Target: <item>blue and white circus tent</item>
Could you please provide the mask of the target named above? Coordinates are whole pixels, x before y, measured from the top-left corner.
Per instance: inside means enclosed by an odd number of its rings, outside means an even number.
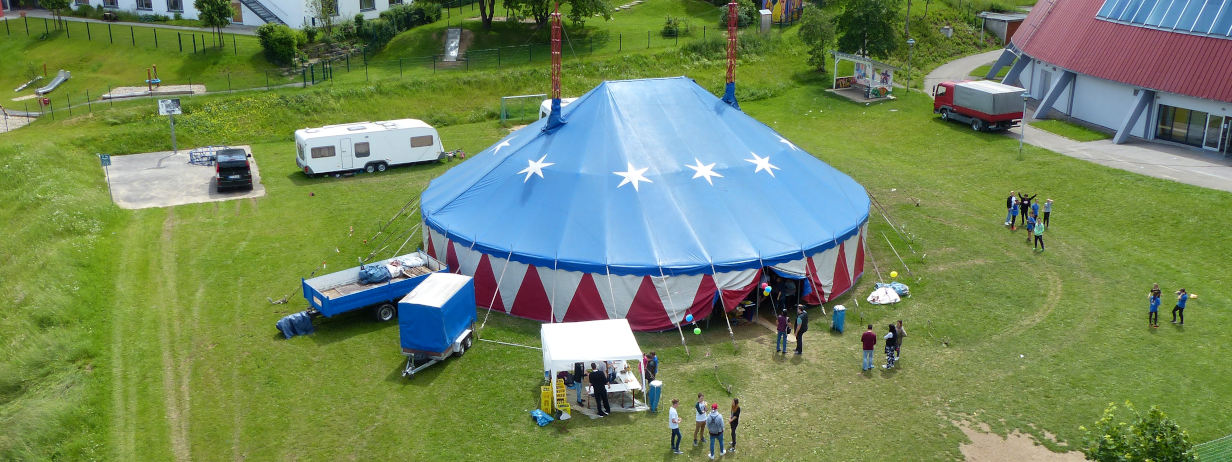
[[[706,317],[719,297],[729,311],[757,285],[763,268],[770,267],[783,276],[806,280],[806,303],[823,303],[848,290],[863,272],[864,242],[871,201],[861,184],[804,151],[767,126],[719,99],[686,77],[670,78],[604,82],[563,109],[564,125],[545,131],[546,118],[519,130],[432,181],[421,197],[424,249],[455,271],[474,276],[479,305],[525,318],[553,322],[626,318],[635,330],[663,330],[677,325],[688,314]]]

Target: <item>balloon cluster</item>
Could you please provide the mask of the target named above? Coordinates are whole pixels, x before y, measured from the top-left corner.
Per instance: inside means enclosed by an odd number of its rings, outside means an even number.
[[[685,321],[691,323],[694,321],[694,316],[691,314],[687,314],[685,317]],[[696,335],[700,335],[701,331],[700,327],[695,326],[692,332]]]
[[[771,292],[771,286],[767,283],[763,282],[760,286],[764,295],[769,296]]]

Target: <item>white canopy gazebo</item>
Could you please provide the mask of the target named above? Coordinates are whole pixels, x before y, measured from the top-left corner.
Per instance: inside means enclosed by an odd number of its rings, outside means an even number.
[[[591,362],[636,360],[639,364],[638,371],[644,371],[642,351],[633,335],[632,328],[626,319],[608,319],[592,321],[556,323],[545,323],[541,325],[541,341],[543,356],[544,369],[552,385],[553,397],[556,393],[556,374],[562,371],[572,371],[575,362],[584,362],[588,367]],[[639,373],[639,377],[644,378],[644,374]]]

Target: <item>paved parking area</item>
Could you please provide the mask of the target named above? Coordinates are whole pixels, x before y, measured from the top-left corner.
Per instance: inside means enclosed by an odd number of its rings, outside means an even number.
[[[221,193],[217,192],[213,179],[215,167],[189,164],[188,150],[180,150],[177,154],[170,151],[115,156],[111,156],[112,164],[108,170],[113,201],[123,209],[137,209],[260,197],[266,194],[255,159],[249,157],[253,178],[253,190]],[[230,146],[243,149],[251,156],[251,148],[247,146]]]

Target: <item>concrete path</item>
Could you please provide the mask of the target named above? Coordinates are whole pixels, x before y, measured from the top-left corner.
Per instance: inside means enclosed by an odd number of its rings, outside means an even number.
[[[978,67],[995,61],[1000,55],[1002,51],[999,49],[997,50],[968,56],[943,64],[926,75],[924,83],[924,90],[931,95],[932,88],[938,83],[945,81],[950,81],[967,80],[970,72]]]
[[[1109,140],[1086,142],[1075,141],[1028,125],[1025,129],[1024,142],[1072,157],[1127,171],[1202,187],[1232,192],[1232,159],[1216,153],[1199,149],[1152,142],[1136,139],[1121,145],[1114,144]],[[973,69],[996,60],[1001,51],[997,50],[964,57],[940,66],[926,76],[925,80],[930,96],[932,86],[939,82],[966,79]],[[1005,132],[1005,136],[1017,138],[1023,132],[1018,128]]]
[[[142,27],[152,27],[161,29],[185,31],[200,33],[211,33],[211,29],[194,27],[171,25],[156,23],[126,22],[121,21],[113,22],[94,19],[75,17],[65,15],[61,17],[67,21],[96,23],[103,24],[113,24],[117,26],[128,25]],[[230,25],[222,29],[224,34],[230,34],[255,36],[257,26]],[[30,9],[25,11],[28,18],[39,20],[39,31],[43,30],[41,23],[43,18],[54,19],[54,15],[49,11],[41,9]],[[0,22],[7,20],[19,25],[22,21],[17,10],[5,11],[5,18],[0,18]],[[31,23],[31,33],[34,33],[34,25]]]

